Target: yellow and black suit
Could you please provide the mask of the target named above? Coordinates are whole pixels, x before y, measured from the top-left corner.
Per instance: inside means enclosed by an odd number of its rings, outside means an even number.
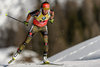
[[[26,39],[25,39],[24,43],[21,44],[18,49],[17,52],[20,53],[24,49],[25,45],[27,45],[31,41],[32,37],[36,32],[40,32],[43,35],[44,45],[45,47],[43,56],[47,56],[47,53],[48,53],[48,28],[47,28],[47,23],[48,21],[51,17],[53,12],[52,11],[49,11],[47,15],[44,15],[42,14],[42,9],[34,11],[28,14],[27,19],[26,21],[28,22],[31,17],[33,17],[34,19],[33,19],[33,23],[30,29]],[[34,21],[34,20],[36,20]],[[35,21],[37,21],[35,22]],[[39,23],[41,23],[39,24]],[[44,23],[44,24],[43,24]]]

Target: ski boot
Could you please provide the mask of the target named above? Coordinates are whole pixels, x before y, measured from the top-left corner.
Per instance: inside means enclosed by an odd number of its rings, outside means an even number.
[[[9,64],[13,62],[21,52],[22,50],[18,48],[17,52],[12,56],[12,59],[7,63]]]
[[[13,62],[16,58],[17,54],[18,55],[17,51],[12,58],[8,63],[9,64]]]
[[[43,59],[43,64],[50,64],[49,59],[48,61],[47,56],[44,56]]]

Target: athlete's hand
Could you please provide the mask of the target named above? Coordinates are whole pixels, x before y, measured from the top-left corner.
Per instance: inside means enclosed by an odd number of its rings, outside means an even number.
[[[25,26],[28,26],[28,23],[30,22],[24,21]]]
[[[54,22],[54,19],[50,19],[49,22],[52,23]]]

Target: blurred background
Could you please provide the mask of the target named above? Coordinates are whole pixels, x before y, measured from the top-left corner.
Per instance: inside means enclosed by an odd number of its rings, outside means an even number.
[[[55,54],[71,47],[79,43],[94,37],[100,34],[100,0],[48,0],[51,5],[51,9],[53,9],[55,13],[55,19],[54,24],[52,24],[48,23],[49,35],[49,51],[48,55],[49,57]],[[41,3],[46,0],[0,0],[0,63],[4,63],[8,62],[4,60],[10,60],[12,55],[16,51],[18,47],[25,39],[29,29],[30,29],[32,22],[32,20],[33,18],[30,19],[30,22],[28,27],[24,26],[24,24],[7,17],[7,16],[4,15],[7,14],[22,21],[25,21],[28,13],[30,12],[28,11],[33,11],[40,8]],[[41,61],[44,47],[43,45],[43,41],[39,33],[37,33],[33,38],[31,42],[28,44],[23,52],[20,56],[19,60],[16,61],[16,63],[35,62]],[[23,55],[24,54],[26,55]]]

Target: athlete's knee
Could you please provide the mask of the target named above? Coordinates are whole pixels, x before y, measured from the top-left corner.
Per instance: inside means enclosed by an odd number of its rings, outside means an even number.
[[[26,44],[30,42],[32,38],[33,34],[32,32],[29,32],[27,37],[25,41]]]
[[[32,37],[33,35],[32,31],[31,33],[30,31],[28,34],[28,37]]]

